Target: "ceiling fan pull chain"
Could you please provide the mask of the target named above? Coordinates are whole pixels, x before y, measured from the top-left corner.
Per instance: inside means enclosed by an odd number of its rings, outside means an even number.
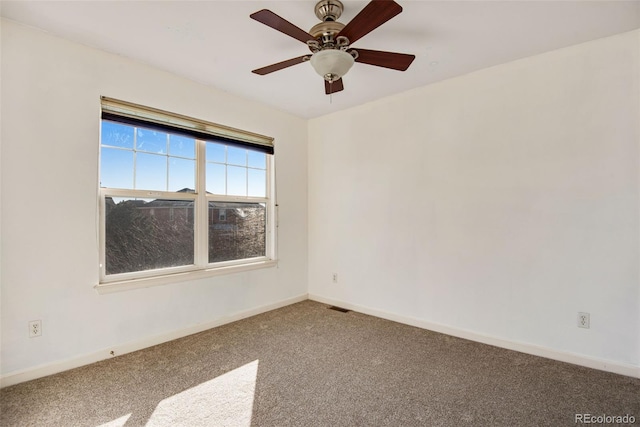
[[[332,78],[329,82],[330,92],[330,104],[332,104],[332,98],[333,90],[332,86],[333,84],[333,80]]]

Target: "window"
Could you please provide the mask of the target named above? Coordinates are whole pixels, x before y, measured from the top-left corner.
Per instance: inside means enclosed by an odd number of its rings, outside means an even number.
[[[102,110],[100,156],[100,172],[101,282],[98,288],[115,284],[127,286],[139,279],[145,279],[145,287],[152,278],[166,278],[175,273],[186,279],[185,273],[212,274],[271,265],[274,258],[274,203],[271,196],[273,146],[271,138],[109,98],[102,98]]]

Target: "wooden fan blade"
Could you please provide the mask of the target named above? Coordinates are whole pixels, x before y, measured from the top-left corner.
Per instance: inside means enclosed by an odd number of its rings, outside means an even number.
[[[342,78],[341,78],[331,83],[330,83],[326,80],[324,80],[325,86],[325,92],[327,95],[341,91],[344,89],[343,82]]]
[[[251,18],[300,41],[305,43],[309,40],[314,40],[313,36],[283,18],[271,11],[266,9],[264,9],[250,15]]]
[[[340,32],[337,36],[343,36],[347,37],[350,43],[353,43],[392,18],[402,11],[402,6],[391,0],[373,0],[364,7]]]
[[[401,71],[405,71],[411,64],[415,58],[415,55],[392,52],[381,51],[362,49],[358,49],[354,49],[358,54],[358,58],[354,61],[367,64]]]
[[[265,75],[285,68],[305,62],[308,60],[309,55],[305,55],[300,57],[294,58],[277,63],[264,67],[252,71],[253,73],[261,75]]]

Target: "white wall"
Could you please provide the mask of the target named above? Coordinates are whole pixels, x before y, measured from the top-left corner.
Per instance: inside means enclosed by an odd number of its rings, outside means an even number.
[[[264,307],[306,297],[307,289],[307,125],[306,121],[121,57],[82,46],[3,20],[2,25],[2,163],[1,322],[2,330],[1,373],[6,376],[47,364],[57,364],[89,354],[227,318]],[[279,267],[195,281],[98,296],[93,287],[98,281],[98,245],[96,231],[98,144],[101,94],[275,137],[280,220],[279,237]],[[44,336],[30,339],[27,334],[28,320],[42,319]]]
[[[508,342],[620,364],[640,374],[640,331],[638,146],[640,141],[639,32],[635,31],[498,66],[309,121],[309,297],[454,332],[462,336],[489,337],[489,342]],[[577,312],[591,312],[591,329],[577,329]],[[332,272],[338,272],[338,284],[332,283]]]

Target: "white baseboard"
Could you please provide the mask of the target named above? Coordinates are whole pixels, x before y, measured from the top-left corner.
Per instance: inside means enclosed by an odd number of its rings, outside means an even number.
[[[129,353],[160,344],[220,326],[303,301],[308,299],[307,293],[298,296],[232,314],[212,321],[140,340],[119,345],[62,361],[53,362],[24,370],[6,374],[0,377],[0,388],[43,377],[83,366],[117,356]]]
[[[455,328],[410,317],[395,314],[313,294],[309,294],[309,299],[315,301],[348,309],[365,314],[424,329],[499,347],[546,358],[595,369],[632,377],[640,378],[640,366],[600,359],[573,353],[556,350],[550,348],[523,343],[480,334],[467,330]]]
[[[453,336],[542,357],[600,370],[633,377],[640,378],[640,367],[547,348],[530,344],[511,341],[484,335],[471,331],[455,328],[345,302],[313,294],[304,294],[226,316],[213,321],[174,331],[133,342],[126,343],[66,360],[49,363],[25,370],[9,373],[0,377],[0,388],[47,376],[146,348],[240,320],[283,307],[308,299],[327,304],[338,306],[373,316]]]

